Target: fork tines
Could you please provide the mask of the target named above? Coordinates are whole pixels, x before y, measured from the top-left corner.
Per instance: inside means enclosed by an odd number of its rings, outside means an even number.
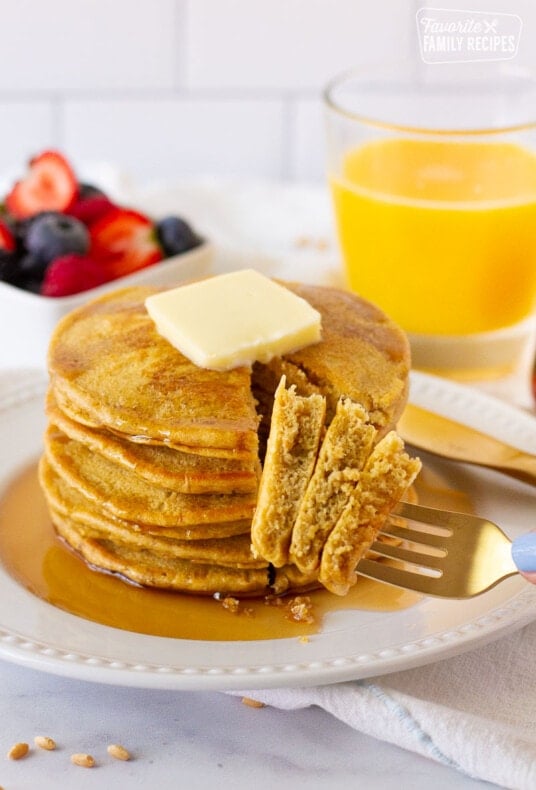
[[[369,555],[360,561],[357,568],[358,573],[380,581],[428,595],[453,598],[468,598],[485,591],[517,571],[510,555],[510,541],[498,526],[477,516],[440,510],[404,503],[399,505],[383,526],[377,540],[370,547],[371,551],[388,561],[375,560]],[[381,541],[381,534],[395,539],[395,543]]]

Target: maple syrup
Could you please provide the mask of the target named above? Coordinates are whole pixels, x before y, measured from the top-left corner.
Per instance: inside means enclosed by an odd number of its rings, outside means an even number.
[[[417,594],[366,579],[362,577],[346,597],[340,598],[322,589],[309,593],[313,605],[314,623],[296,622],[289,619],[283,599],[243,599],[236,612],[227,609],[217,599],[139,587],[111,574],[93,570],[55,535],[38,481],[36,464],[22,471],[11,483],[0,501],[0,559],[7,571],[24,587],[43,600],[74,615],[105,625],[148,635],[187,639],[229,641],[305,637],[321,630],[323,617],[331,611],[357,609],[362,610],[393,611],[406,609],[421,599]],[[469,510],[471,502],[463,495],[443,487],[440,479],[423,471],[421,475],[419,497],[424,504]]]

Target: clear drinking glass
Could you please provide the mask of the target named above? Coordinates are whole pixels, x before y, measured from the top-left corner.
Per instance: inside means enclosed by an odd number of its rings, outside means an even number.
[[[421,72],[411,65],[348,73],[334,79],[325,90],[329,178],[347,286],[379,305],[409,333],[415,367],[466,379],[486,379],[512,372],[533,339],[536,298],[536,83],[530,75],[507,69],[495,69],[493,81],[486,72],[457,71],[454,78],[443,71]]]

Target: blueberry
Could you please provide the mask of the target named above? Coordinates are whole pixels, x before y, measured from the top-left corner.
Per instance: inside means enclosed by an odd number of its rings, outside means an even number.
[[[38,280],[42,279],[48,264],[44,262],[41,258],[34,254],[30,253],[25,253],[20,258],[18,262],[18,267],[22,277],[27,278],[27,277],[34,278]]]
[[[24,219],[16,220],[13,222],[12,229],[18,243],[23,248],[25,248],[25,241],[29,230],[33,223],[46,216],[55,215],[58,213],[54,211],[44,211],[32,215]]]
[[[88,183],[79,183],[78,200],[84,200],[89,198],[98,197],[108,197],[100,188]]]
[[[3,249],[0,249],[0,281],[11,283],[17,278],[18,274],[17,260],[15,255],[12,253]]]
[[[187,222],[176,216],[168,216],[157,223],[156,228],[158,239],[167,257],[185,252],[199,245],[201,240]]]
[[[64,214],[53,212],[37,218],[30,224],[26,234],[25,242],[26,250],[46,265],[56,258],[69,253],[87,254],[90,242],[88,230],[79,220]]]
[[[20,266],[21,260],[13,253],[6,252],[5,250],[0,250],[0,280],[24,290],[39,293],[43,279],[41,274],[28,271],[23,271]]]
[[[12,227],[13,234],[16,242],[16,251],[19,257],[24,256],[27,252],[26,239],[31,226],[37,221],[46,216],[53,216],[58,213],[54,211],[43,211],[23,219],[14,221]]]

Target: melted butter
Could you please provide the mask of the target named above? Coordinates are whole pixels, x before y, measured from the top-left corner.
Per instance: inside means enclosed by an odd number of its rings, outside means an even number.
[[[302,637],[319,632],[325,615],[336,610],[355,610],[394,611],[406,609],[419,601],[420,595],[361,578],[347,596],[340,598],[321,590],[309,593],[313,606],[314,624],[297,623],[288,619],[284,601],[278,607],[262,599],[243,599],[237,613],[226,610],[221,602],[209,597],[193,596],[139,587],[128,583],[116,576],[92,570],[57,537],[53,529],[37,479],[36,466],[31,466],[14,479],[0,502],[0,559],[10,574],[35,595],[55,606],[77,616],[109,626],[144,634],[174,638],[227,641]],[[469,498],[445,487],[440,478],[423,470],[419,486],[419,498],[423,503],[453,509],[470,509]]]

